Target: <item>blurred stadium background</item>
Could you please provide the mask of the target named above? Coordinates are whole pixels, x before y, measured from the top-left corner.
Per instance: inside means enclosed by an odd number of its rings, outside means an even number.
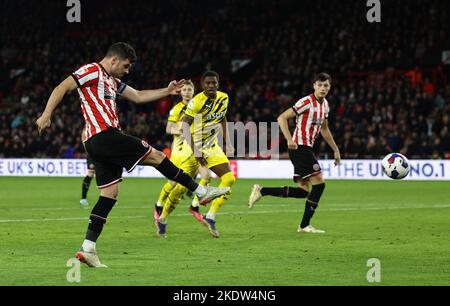
[[[367,8],[364,1],[277,1],[259,0],[195,1],[171,0],[147,2],[139,0],[125,6],[122,1],[109,1],[107,6],[99,2],[82,3],[82,23],[67,23],[65,1],[48,1],[40,3],[19,0],[2,2],[0,53],[0,157],[49,157],[72,158],[85,156],[79,137],[83,124],[77,94],[69,95],[57,111],[51,132],[39,139],[33,124],[53,88],[67,75],[86,62],[100,59],[112,41],[127,41],[135,47],[139,58],[127,82],[137,88],[163,87],[174,78],[191,78],[197,81],[204,69],[214,69],[222,75],[221,89],[230,94],[232,102],[227,121],[276,122],[277,115],[311,90],[311,79],[314,73],[328,71],[334,78],[334,87],[329,97],[332,107],[330,125],[344,158],[378,158],[389,152],[398,151],[411,158],[437,159],[450,157],[449,117],[450,113],[449,63],[443,63],[443,54],[450,50],[448,14],[445,1],[383,1],[381,23],[369,23],[366,19]],[[124,101],[120,101],[121,124],[128,133],[144,138],[161,150],[170,148],[171,137],[164,134],[166,115],[177,98],[171,98],[143,106],[136,106]],[[281,153],[287,152],[285,142],[275,139],[271,145],[280,144]],[[325,142],[318,142],[316,151],[326,154]]]

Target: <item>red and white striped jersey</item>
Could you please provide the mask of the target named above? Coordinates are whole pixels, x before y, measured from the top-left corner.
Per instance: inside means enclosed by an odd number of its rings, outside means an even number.
[[[73,73],[72,76],[77,83],[78,87],[77,91],[80,97],[81,108],[85,121],[85,126],[84,130],[85,136],[85,141],[91,137],[111,127],[121,129],[119,122],[116,101],[116,96],[122,94],[127,86],[119,80],[109,75],[103,67],[97,63],[92,63],[83,66]]]
[[[328,101],[324,98],[321,104],[313,94],[300,99],[292,108],[297,115],[296,122],[296,128],[293,135],[293,141],[299,145],[313,147],[314,143],[320,132],[322,124],[328,117],[330,111]]]

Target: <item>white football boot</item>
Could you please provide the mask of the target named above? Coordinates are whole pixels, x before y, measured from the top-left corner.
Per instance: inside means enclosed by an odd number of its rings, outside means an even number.
[[[256,184],[255,184],[252,189],[251,193],[249,197],[248,204],[248,208],[251,209],[256,202],[260,200],[262,196],[261,191],[262,187],[260,185]]]
[[[94,268],[107,268],[107,266],[101,263],[98,256],[95,252],[88,252],[81,250],[77,252],[75,257],[81,262],[86,264],[88,266]]]
[[[89,204],[87,200],[88,199],[81,199],[79,203],[80,203],[81,206],[85,207],[89,206]]]
[[[230,187],[226,187],[220,188],[216,187],[206,186],[206,193],[201,197],[199,197],[199,201],[201,205],[204,205],[221,196],[225,194],[230,191]]]
[[[312,225],[308,225],[308,226],[302,229],[299,225],[298,230],[297,232],[302,233],[306,233],[321,234],[325,233],[325,231],[318,229],[314,228]]]

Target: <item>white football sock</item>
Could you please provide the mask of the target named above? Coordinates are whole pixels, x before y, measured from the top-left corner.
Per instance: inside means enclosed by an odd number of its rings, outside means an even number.
[[[199,207],[199,202],[197,198],[194,198],[191,204],[192,207]]]
[[[95,242],[88,240],[85,239],[82,245],[83,252],[84,251],[85,251],[89,253],[92,253],[96,251],[96,242]]]
[[[212,213],[209,211],[206,216],[207,219],[215,220],[215,216],[217,216],[213,213]]]

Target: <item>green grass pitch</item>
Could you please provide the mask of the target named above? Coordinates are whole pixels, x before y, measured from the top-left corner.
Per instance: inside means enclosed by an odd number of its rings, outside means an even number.
[[[267,186],[293,185],[289,180],[238,180],[230,200],[222,209],[216,223],[221,236],[218,240],[210,237],[205,228],[187,213],[188,199],[182,201],[168,222],[168,238],[164,240],[156,237],[152,221],[153,205],[164,181],[157,179],[124,179],[118,204],[113,210],[98,244],[99,257],[110,268],[97,270],[81,266],[81,283],[71,284],[66,280],[67,262],[79,248],[84,237],[90,209],[81,209],[78,203],[81,190],[81,178],[4,178],[0,179],[0,285],[251,285],[450,285],[450,190],[448,182],[374,181],[328,181],[326,190],[312,224],[327,231],[324,235],[297,234],[296,230],[304,208],[304,200],[265,197],[250,211],[247,207],[247,200],[252,184],[257,183]],[[381,282],[376,284],[367,282],[367,262],[372,257],[381,261]],[[92,206],[99,195],[93,181],[88,198]]]

